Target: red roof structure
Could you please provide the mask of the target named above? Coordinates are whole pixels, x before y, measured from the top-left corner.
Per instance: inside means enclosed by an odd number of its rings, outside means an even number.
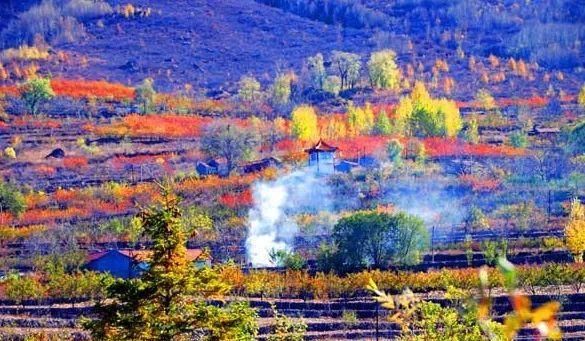
[[[338,150],[338,148],[330,145],[325,142],[321,139],[313,146],[314,147],[305,150],[305,152],[309,153],[320,152],[334,152]]]

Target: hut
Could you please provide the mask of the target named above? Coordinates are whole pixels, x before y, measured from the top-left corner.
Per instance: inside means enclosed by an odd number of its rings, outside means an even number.
[[[360,168],[359,164],[355,162],[344,160],[343,159],[340,163],[335,166],[335,169],[337,172],[348,173],[352,172],[355,169]]]
[[[112,276],[120,278],[132,278],[140,276],[140,274],[148,269],[148,260],[153,252],[149,250],[108,250],[106,251],[91,253],[86,260],[85,268],[93,271],[110,273]],[[211,265],[211,257],[200,249],[188,249],[186,255],[187,259],[192,262],[198,268]]]
[[[195,167],[198,174],[203,177],[213,175],[224,175],[225,171],[224,167],[223,166],[218,160],[212,159],[204,162],[202,161],[197,162],[196,167]]]
[[[275,157],[268,157],[263,159],[251,162],[242,166],[241,169],[242,173],[246,174],[258,172],[262,171],[268,168],[278,168],[282,166],[282,161]]]

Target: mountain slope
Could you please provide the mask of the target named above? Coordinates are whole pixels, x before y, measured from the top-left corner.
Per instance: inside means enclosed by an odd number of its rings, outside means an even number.
[[[91,78],[101,77],[126,83],[136,83],[146,77],[154,77],[158,86],[168,89],[180,88],[186,83],[215,88],[227,82],[237,81],[243,74],[251,73],[268,82],[278,69],[284,70],[293,67],[299,70],[303,59],[318,52],[326,53],[336,49],[357,52],[366,52],[372,49],[368,32],[352,29],[343,29],[299,17],[268,6],[260,5],[252,0],[201,0],[155,1],[137,0],[134,5],[153,8],[151,17],[128,19],[113,17],[105,19],[103,27],[94,23],[87,24],[90,36],[86,41],[57,47],[74,54],[81,54],[89,56],[89,67],[68,68],[65,73]],[[120,0],[110,2],[114,5],[121,4]],[[64,72],[55,68],[57,74]]]

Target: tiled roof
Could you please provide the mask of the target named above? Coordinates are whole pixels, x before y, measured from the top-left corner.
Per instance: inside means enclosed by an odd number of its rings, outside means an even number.
[[[112,250],[97,252],[90,254],[87,258],[87,262],[91,262],[103,257],[111,252],[117,252],[135,260],[140,261],[144,261],[148,260],[153,251],[149,250],[135,250],[125,249],[123,250]],[[210,256],[205,255],[201,249],[187,249],[186,254],[187,260],[192,261],[202,258],[206,259]]]
[[[304,151],[309,152],[334,152],[338,150],[338,148],[330,145],[325,142],[321,139],[311,148]]]

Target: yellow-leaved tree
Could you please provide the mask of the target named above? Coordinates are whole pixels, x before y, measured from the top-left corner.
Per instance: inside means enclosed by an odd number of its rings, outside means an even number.
[[[462,128],[462,122],[460,112],[457,104],[453,101],[442,98],[436,102],[437,110],[442,118],[443,122],[443,132],[444,136],[449,137],[456,137],[459,132]]]
[[[571,205],[569,219],[565,227],[565,233],[567,248],[573,255],[576,262],[583,262],[583,255],[585,251],[585,206],[577,199],[573,199]]]
[[[462,122],[460,113],[456,102],[445,98],[439,99],[432,99],[423,82],[416,82],[410,96],[400,100],[395,113],[395,132],[407,135],[424,136],[431,136],[456,137],[462,128]]]
[[[409,121],[414,108],[413,102],[411,98],[407,96],[401,98],[397,106],[395,113],[394,128],[394,132],[400,134],[406,135],[410,135],[409,130]]]
[[[321,131],[321,137],[332,140],[343,138],[347,138],[347,125],[344,119],[334,116],[324,120],[326,121],[322,124]]]
[[[410,96],[414,107],[426,110],[429,110],[432,105],[432,99],[423,82],[417,81],[414,86]]]
[[[301,141],[313,141],[317,139],[319,134],[318,127],[318,122],[317,115],[314,108],[306,105],[302,105],[294,109],[292,113],[292,132],[295,137]]]
[[[391,89],[396,90],[399,88],[400,80],[400,71],[396,63],[396,54],[393,50],[388,49],[380,51],[373,52],[367,64],[371,84],[374,87],[385,89]]]
[[[584,84],[581,89],[578,95],[578,102],[581,107],[585,109],[585,84]]]
[[[363,107],[357,107],[350,103],[347,113],[348,125],[351,134],[355,136],[369,133],[372,129],[374,124],[375,119],[373,110],[370,104],[368,103]]]

